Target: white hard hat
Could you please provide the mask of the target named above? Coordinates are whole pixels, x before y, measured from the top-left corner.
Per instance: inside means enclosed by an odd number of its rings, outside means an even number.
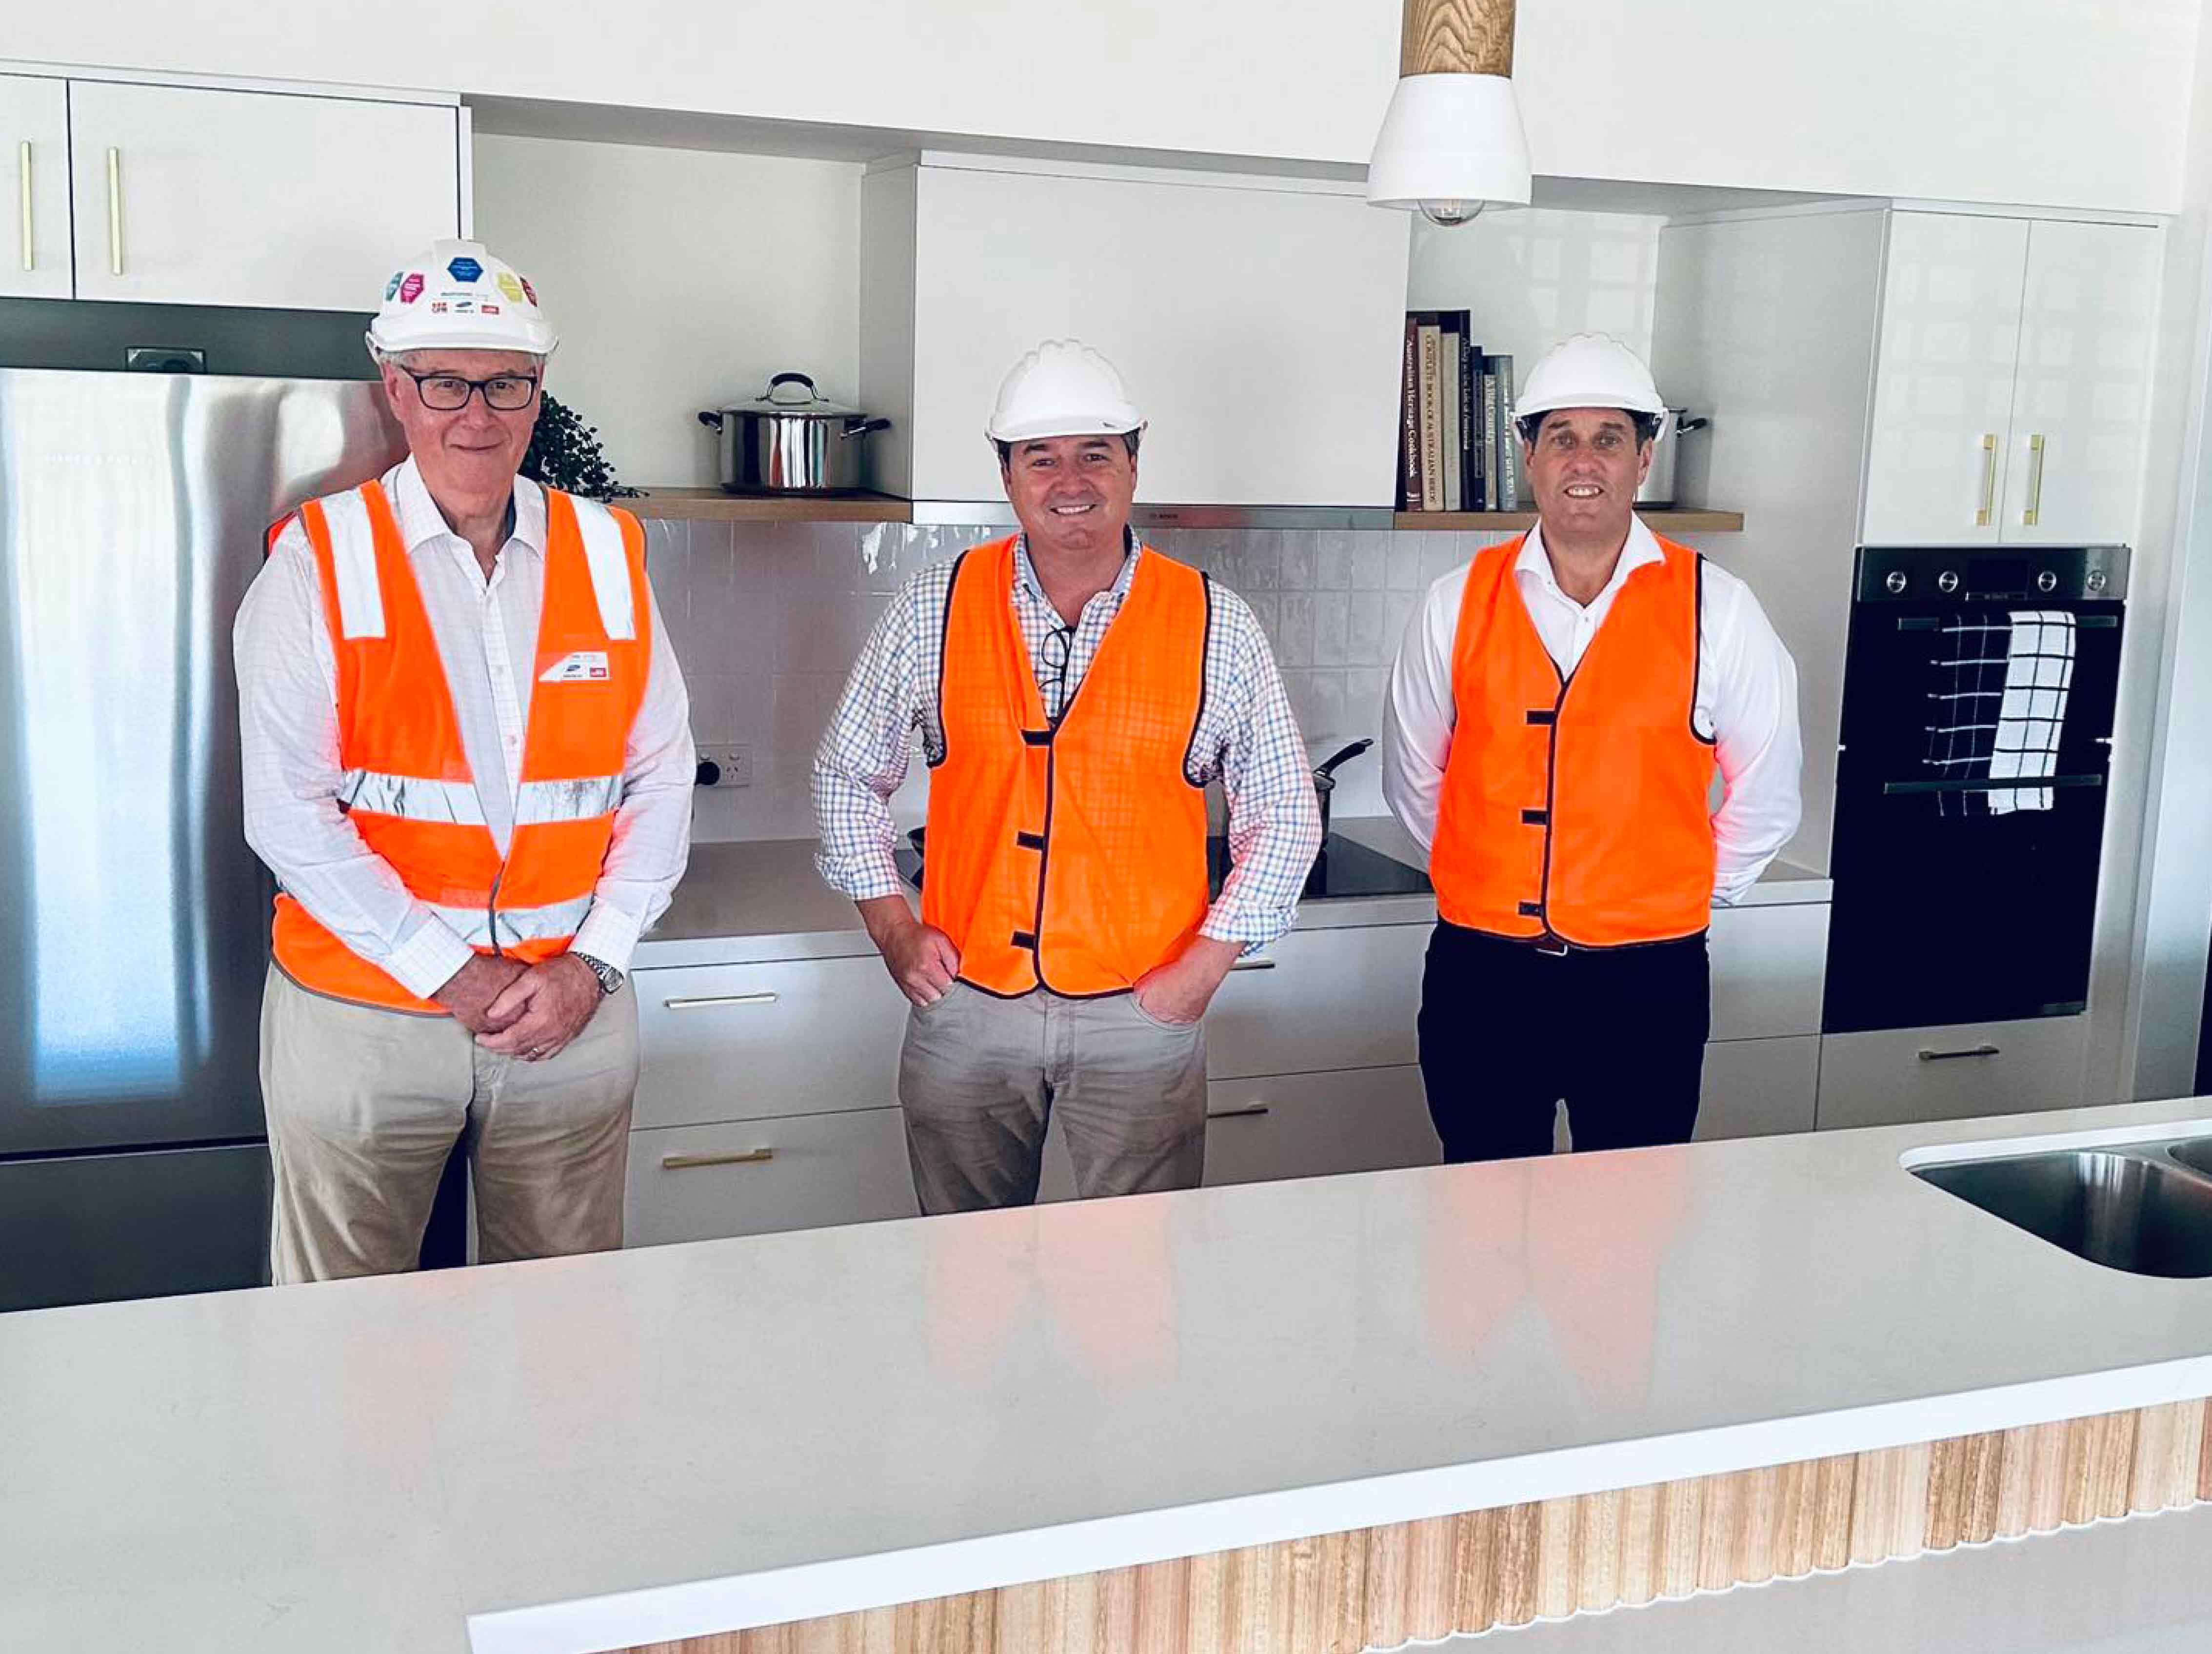
[[[1120,374],[1100,353],[1073,339],[1048,340],[1024,356],[1002,380],[986,435],[994,442],[1010,442],[1054,436],[1121,434],[1143,429],[1145,420],[1130,400]]]
[[[1612,408],[1661,416],[1665,409],[1647,364],[1632,349],[1610,335],[1589,331],[1569,337],[1544,355],[1530,371],[1513,409],[1516,419],[1557,410],[1583,407]]]
[[[531,283],[477,241],[441,239],[401,266],[391,277],[367,337],[372,347],[383,354],[429,348],[513,350],[548,356],[555,349],[558,337],[541,310]]]

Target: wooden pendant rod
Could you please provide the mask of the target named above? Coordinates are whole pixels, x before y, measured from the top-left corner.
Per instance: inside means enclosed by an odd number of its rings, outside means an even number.
[[[1467,73],[1510,76],[1513,66],[1515,0],[1405,0],[1401,32],[1401,76],[1438,73]]]

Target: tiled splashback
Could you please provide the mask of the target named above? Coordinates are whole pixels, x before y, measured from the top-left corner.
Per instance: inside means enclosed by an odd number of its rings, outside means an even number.
[[[695,836],[702,841],[811,836],[809,774],[813,750],[852,663],[887,599],[915,569],[1006,531],[983,527],[833,524],[771,526],[653,520],[647,525],[651,579],[690,693],[694,734],[702,745],[750,746],[753,783],[696,794]],[[1169,530],[1148,537],[1159,551],[1206,570],[1249,602],[1272,642],[1303,733],[1317,757],[1346,740],[1376,733],[1389,665],[1417,601],[1430,582],[1500,537],[1437,531]],[[1371,754],[1344,769],[1334,807],[1347,816],[1380,812],[1378,768]],[[924,802],[921,764],[893,805],[902,822],[919,821]]]

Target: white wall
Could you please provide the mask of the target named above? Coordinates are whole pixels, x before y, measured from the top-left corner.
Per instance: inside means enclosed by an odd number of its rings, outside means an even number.
[[[860,166],[635,146],[480,136],[475,141],[475,222],[480,238],[531,277],[563,337],[549,373],[549,388],[598,428],[609,458],[623,481],[640,485],[708,485],[716,482],[714,435],[696,423],[696,411],[759,395],[774,371],[806,371],[825,395],[851,404],[857,392]]]
[[[375,8],[302,0],[273,16],[264,0],[113,0],[74,7],[21,0],[10,9],[3,49],[20,59],[394,86],[1012,139],[1364,163],[1395,76],[1401,0],[1092,0],[1035,7],[1009,0],[635,1],[536,0],[458,13],[442,0],[388,0]],[[1530,0],[1518,9],[1516,74],[1536,170],[1555,175],[2165,211],[2179,207],[2199,0],[1829,0],[1816,5],[1735,0],[1661,6],[1646,0]]]
[[[1487,353],[1513,356],[1517,378],[1524,378],[1534,361],[1564,337],[1582,331],[1608,331],[1650,358],[1661,216],[1535,209],[1492,210],[1467,224],[1446,230],[1418,218],[1413,222],[1407,308],[1468,309],[1477,341]]]

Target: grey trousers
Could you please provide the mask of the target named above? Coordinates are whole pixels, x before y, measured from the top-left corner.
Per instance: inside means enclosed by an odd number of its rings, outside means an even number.
[[[265,984],[261,1029],[261,1077],[275,1172],[271,1272],[277,1284],[412,1270],[447,1157],[457,1139],[467,1143],[482,1262],[615,1249],[622,1244],[627,1139],[639,1062],[635,1001],[628,987],[604,1000],[580,1035],[555,1057],[536,1064],[486,1051],[455,1020],[354,1005],[307,991],[272,965]]]
[[[916,1193],[925,1214],[1030,1204],[1036,1197],[1048,1124],[1056,1116],[1066,1142],[1079,1194],[1085,1198],[1196,1187],[1202,1177],[1206,1116],[1206,1061],[1202,1025],[1172,1026],[1146,1015],[1131,994],[1079,1000],[1042,991],[1004,1000],[957,981],[938,1002],[911,1009],[901,1061],[899,1092]]]

